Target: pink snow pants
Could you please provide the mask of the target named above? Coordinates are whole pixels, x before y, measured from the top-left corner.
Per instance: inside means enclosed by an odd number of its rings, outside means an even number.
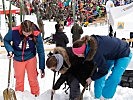
[[[21,62],[14,60],[13,65],[14,63],[14,69],[15,73],[16,83],[15,90],[18,91],[22,91],[23,93],[24,89],[24,85],[25,71],[27,71],[27,73],[29,84],[31,89],[31,93],[34,95],[39,95],[39,93],[40,91],[38,82],[37,77],[38,74],[37,69],[37,61],[36,57],[34,57],[26,61],[22,62]]]

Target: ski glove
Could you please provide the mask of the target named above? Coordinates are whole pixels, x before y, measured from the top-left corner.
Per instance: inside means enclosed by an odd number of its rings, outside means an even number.
[[[41,76],[41,78],[44,78],[45,74],[45,73],[44,69],[42,69],[40,70]]]
[[[8,52],[8,55],[7,55],[9,59],[13,58],[14,56],[13,52]]]
[[[55,94],[55,90],[53,88],[51,91],[52,94]]]
[[[92,81],[91,77],[89,77],[86,81],[88,85],[90,85]]]

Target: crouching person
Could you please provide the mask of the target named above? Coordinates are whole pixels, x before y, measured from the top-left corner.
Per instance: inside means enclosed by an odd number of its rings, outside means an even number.
[[[62,84],[66,81],[68,84],[70,88],[70,91],[69,100],[77,100],[78,96],[79,98],[80,92],[80,87],[79,82],[71,72],[70,66],[73,67],[71,66],[76,66],[78,64],[76,60],[78,60],[75,58],[79,58],[73,54],[72,49],[71,47],[64,48],[60,47],[56,47],[54,50],[53,54],[52,54],[47,58],[46,63],[47,67],[52,70],[58,72],[62,73],[61,74],[59,78],[54,85],[52,91],[54,94],[55,90],[58,90]]]
[[[84,57],[84,62],[87,62],[92,61],[97,65],[97,69],[92,76],[88,77],[89,78],[85,80],[88,84],[88,85],[93,81],[95,81],[94,86],[94,90],[95,98],[103,100],[110,99],[114,96],[118,85],[121,79],[121,77],[126,69],[131,60],[132,56],[132,54],[128,44],[126,42],[114,37],[106,36],[93,35],[91,36],[85,36],[78,40],[73,43],[73,49],[74,54],[80,57]],[[111,74],[109,73],[110,69],[112,73]],[[108,73],[109,75],[110,76],[106,77]]]

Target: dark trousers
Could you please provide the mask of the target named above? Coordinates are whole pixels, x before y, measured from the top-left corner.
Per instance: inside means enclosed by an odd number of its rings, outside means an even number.
[[[0,32],[0,41],[3,42],[3,38]]]
[[[78,98],[80,94],[80,86],[79,82],[75,77],[72,82],[70,84],[70,100],[76,100],[76,98]]]
[[[130,39],[133,38],[133,32],[130,32]],[[131,42],[129,42],[129,47],[131,44]],[[132,43],[132,48],[133,46],[133,41]]]

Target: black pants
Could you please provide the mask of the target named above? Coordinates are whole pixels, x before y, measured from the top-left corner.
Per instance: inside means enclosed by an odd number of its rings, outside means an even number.
[[[133,32],[130,32],[130,39],[133,38]],[[131,44],[131,42],[129,42],[129,47]],[[133,46],[133,41],[132,43],[132,48]]]
[[[78,98],[80,94],[80,86],[79,82],[75,77],[72,82],[70,84],[70,100],[76,100],[76,98]]]

